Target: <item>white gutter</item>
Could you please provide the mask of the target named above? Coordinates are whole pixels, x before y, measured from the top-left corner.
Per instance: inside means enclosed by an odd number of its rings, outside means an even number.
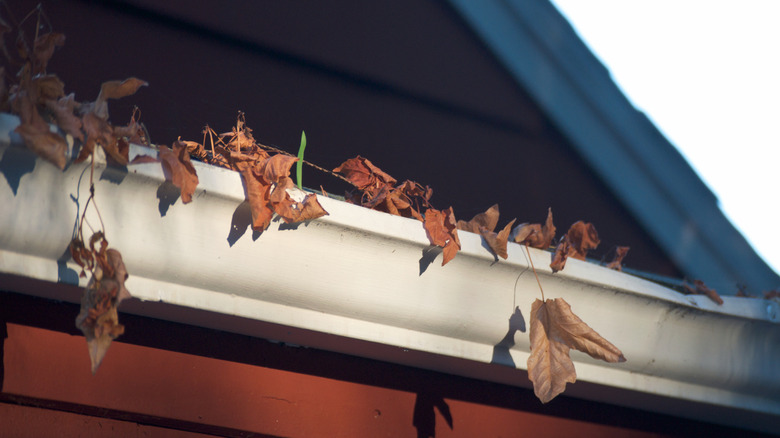
[[[161,218],[159,195],[164,178],[159,164],[133,165],[127,174],[100,164],[96,169],[96,198],[110,245],[120,250],[130,275],[126,285],[136,299],[122,304],[122,311],[316,347],[529,388],[524,370],[529,351],[528,333],[515,333],[512,348],[495,347],[506,336],[515,306],[528,319],[532,301],[541,296],[524,248],[510,243],[508,260],[496,262],[475,234],[460,232],[463,248],[452,262],[442,268],[440,255],[421,274],[421,259],[430,247],[421,223],[321,197],[320,202],[330,215],[292,228],[277,221],[254,241],[250,228],[230,246],[231,223],[244,196],[239,174],[195,162],[200,182],[191,204],[173,203]],[[684,296],[656,284],[578,260],[569,260],[564,271],[551,275],[549,252],[530,250],[547,298],[564,297],[583,320],[623,351],[628,362],[610,365],[573,351],[579,381],[591,383],[570,385],[566,395],[775,433],[780,432],[780,310],[775,302],[726,296],[722,307],[703,296]],[[0,255],[0,271],[9,283],[1,288],[77,303],[80,296],[53,285],[49,291],[24,286],[24,278],[64,283],[75,283],[77,266],[61,260],[71,238],[78,204],[83,206],[88,194],[88,164],[72,165],[63,173],[44,160],[34,160],[12,131],[18,120],[6,115],[0,116]],[[154,151],[133,145],[130,156]],[[14,185],[26,162],[33,166]],[[239,208],[238,222],[248,225]],[[95,215],[87,215],[92,224],[100,223]]]

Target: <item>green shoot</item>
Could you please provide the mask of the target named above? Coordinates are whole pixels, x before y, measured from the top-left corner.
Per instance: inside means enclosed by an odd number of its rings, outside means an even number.
[[[306,140],[305,131],[302,131],[301,141],[298,153],[298,160],[296,164],[296,168],[297,184],[299,189],[303,190],[302,183],[302,170],[304,153],[306,146]]]

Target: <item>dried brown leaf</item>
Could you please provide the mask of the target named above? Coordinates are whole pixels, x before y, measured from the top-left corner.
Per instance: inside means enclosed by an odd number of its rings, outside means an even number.
[[[249,166],[240,172],[244,185],[246,195],[246,199],[249,203],[252,214],[252,226],[255,231],[264,231],[270,224],[274,212],[270,206],[271,184],[268,183]]]
[[[96,146],[100,145],[106,153],[106,156],[114,163],[121,166],[127,165],[129,158],[126,151],[120,151],[118,147],[118,140],[114,133],[112,126],[105,120],[99,117],[91,111],[82,116],[82,125],[87,137],[76,160],[77,163],[83,161],[87,158],[94,152]]]
[[[52,163],[60,169],[64,169],[67,160],[66,159],[67,144],[65,140],[61,135],[51,132],[46,125],[45,129],[33,124],[20,124],[15,130],[21,137],[24,141],[27,147],[41,157]]]
[[[699,280],[694,280],[694,285],[692,286],[686,283],[683,283],[683,288],[690,294],[696,294],[705,295],[713,301],[719,305],[723,305],[724,303],[723,299],[720,296],[715,290],[708,287],[703,281]]]
[[[267,183],[277,183],[283,178],[288,177],[292,166],[299,158],[282,154],[277,154],[265,160],[261,165],[260,170]]]
[[[346,161],[332,171],[341,174],[360,190],[372,190],[386,184],[394,185],[397,181],[391,176],[372,164],[369,160],[359,156]]]
[[[300,222],[307,220],[315,219],[328,214],[322,207],[317,200],[316,195],[311,194],[306,195],[303,202],[298,202],[292,199],[287,190],[292,189],[296,187],[291,178],[287,177],[281,179],[273,188],[270,197],[270,203],[272,210],[288,223]]]
[[[578,221],[572,225],[567,233],[567,238],[573,250],[568,256],[581,260],[585,260],[588,251],[596,248],[600,242],[598,235],[594,226],[590,223],[586,223],[582,221]]]
[[[194,193],[199,181],[196,171],[191,161],[185,145],[177,141],[172,144],[173,150],[165,146],[160,146],[158,156],[161,162],[166,179],[170,181],[181,190],[181,194],[182,202],[186,204],[192,201],[192,196]]]
[[[135,94],[140,87],[148,85],[145,81],[132,77],[121,81],[116,80],[104,82],[101,86],[101,90],[96,100],[93,105],[92,110],[97,116],[105,120],[108,120],[108,112],[107,99],[117,99]]]
[[[67,96],[61,98],[57,100],[45,100],[46,107],[54,114],[57,125],[66,133],[71,135],[74,138],[84,142],[84,134],[82,131],[82,122],[80,118],[75,115],[74,111],[76,104],[73,92]]]
[[[17,96],[15,101],[20,119],[20,125],[16,127],[14,131],[18,133],[24,141],[26,146],[39,156],[47,160],[55,165],[60,169],[64,169],[66,162],[67,143],[63,137],[56,133],[51,132],[49,126],[42,118],[38,112],[28,93],[21,91]]]
[[[563,237],[557,246],[555,251],[553,255],[552,261],[550,265],[553,273],[557,272],[563,269],[565,266],[571,247],[565,235]]]
[[[96,372],[104,357],[113,339],[124,333],[124,326],[119,324],[117,309],[122,300],[131,297],[125,286],[125,282],[128,276],[121,254],[116,249],[108,249],[101,252],[93,252],[98,262],[92,277],[82,297],[80,312],[76,319],[76,325],[82,332],[87,340],[92,372]]]
[[[485,228],[481,228],[479,233],[483,238],[493,253],[506,260],[508,256],[507,249],[508,238],[515,220],[514,219],[509,223],[498,233],[491,231],[489,231]]]
[[[443,259],[442,266],[453,259],[461,247],[457,232],[457,223],[451,206],[447,209],[440,211],[429,207],[425,212],[423,224],[430,242],[433,245],[439,246],[443,248]]]
[[[147,155],[138,155],[128,164],[130,165],[141,164],[156,163],[160,163],[160,159],[158,158]]]
[[[526,223],[518,225],[513,231],[514,236],[514,241],[521,244],[527,244],[528,246],[540,249],[547,249],[551,244],[555,236],[556,228],[553,223],[553,218],[551,208],[548,208],[548,214],[544,225],[540,224],[530,224]]]
[[[576,379],[576,372],[569,354],[571,347],[583,352],[594,358],[613,363],[626,361],[625,357],[619,349],[602,337],[573,313],[568,303],[560,297],[556,299],[547,299],[544,303],[537,298],[532,305],[530,328],[530,355],[527,362],[529,378],[533,384],[535,394],[543,403],[547,403],[565,390],[566,383],[574,383]]]
[[[590,223],[586,223],[582,221],[578,221],[571,226],[566,235],[562,237],[553,256],[553,260],[550,266],[554,273],[563,269],[566,263],[567,258],[570,257],[581,260],[585,260],[588,251],[597,247],[600,242],[599,238],[594,226]]]
[[[625,246],[618,246],[615,251],[615,255],[613,260],[606,265],[607,268],[612,269],[619,271],[622,271],[622,263],[630,248],[631,247]]]
[[[60,47],[64,45],[65,41],[65,35],[61,33],[47,33],[39,36],[34,42],[33,55],[33,62],[34,66],[33,70],[33,74],[39,74],[45,72],[49,61],[53,54],[56,47]]]
[[[479,235],[483,229],[489,232],[493,232],[498,223],[499,215],[499,204],[495,204],[484,212],[476,215],[468,222],[461,220],[458,221],[457,226],[459,230],[468,231]]]
[[[39,75],[32,78],[30,84],[30,96],[36,96],[36,104],[44,104],[46,100],[52,99],[56,100],[64,96],[64,84],[56,75],[51,74],[47,75]]]

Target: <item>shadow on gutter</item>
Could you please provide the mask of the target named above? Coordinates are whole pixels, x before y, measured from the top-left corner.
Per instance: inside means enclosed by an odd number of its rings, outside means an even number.
[[[515,344],[514,337],[515,333],[518,331],[525,333],[526,329],[526,324],[519,307],[516,307],[509,319],[509,326],[508,331],[503,339],[496,344],[493,349],[493,353],[491,363],[494,364],[509,366],[513,368],[517,368],[515,363],[509,351]]]

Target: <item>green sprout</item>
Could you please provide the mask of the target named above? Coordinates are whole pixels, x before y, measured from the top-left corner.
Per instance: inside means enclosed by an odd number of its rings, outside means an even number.
[[[298,159],[296,167],[297,184],[299,189],[303,190],[302,183],[302,170],[304,153],[306,146],[306,138],[305,131],[302,131],[301,141],[298,153]]]

